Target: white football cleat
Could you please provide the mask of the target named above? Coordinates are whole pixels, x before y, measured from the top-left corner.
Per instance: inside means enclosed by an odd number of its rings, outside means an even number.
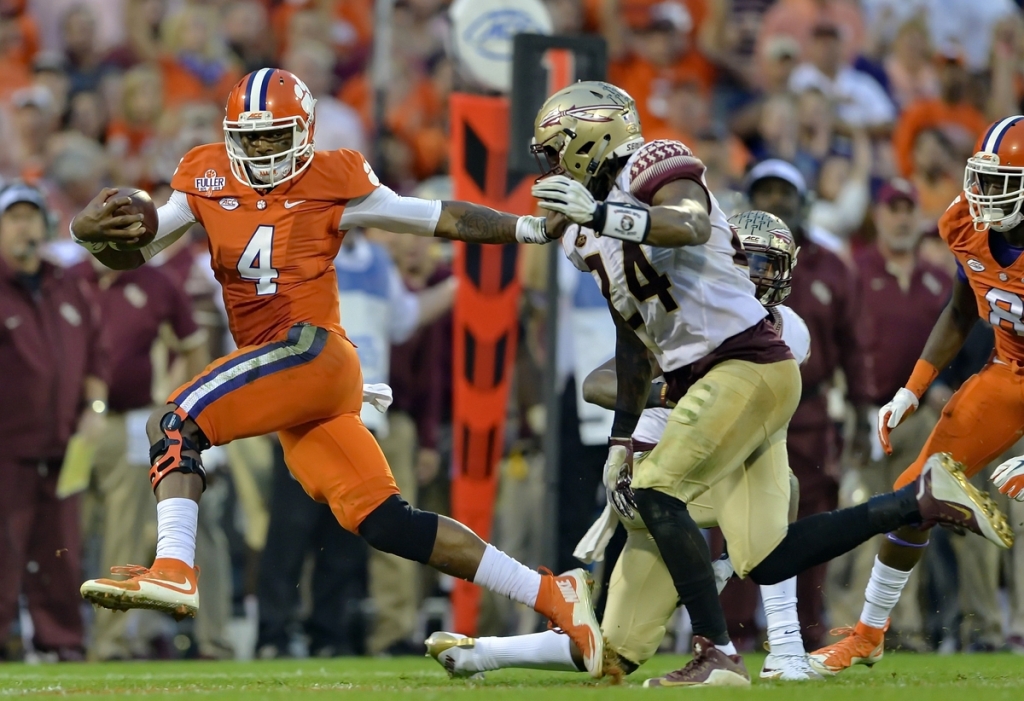
[[[807,681],[824,679],[812,667],[806,654],[776,654],[770,652],[763,664],[759,677],[766,680],[791,681]]]

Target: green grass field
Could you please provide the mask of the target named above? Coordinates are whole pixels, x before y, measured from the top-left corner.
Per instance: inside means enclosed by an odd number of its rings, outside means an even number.
[[[505,671],[489,673],[484,681],[451,680],[429,659],[349,659],[258,662],[173,662],[27,666],[20,664],[0,665],[0,698],[79,697],[91,699],[116,699],[136,697],[166,697],[244,701],[340,698],[394,698],[421,701],[485,699],[489,701],[520,700],[626,699],[695,693],[704,701],[731,699],[806,701],[822,699],[869,701],[991,701],[1024,699],[1024,657],[1007,654],[940,656],[890,655],[875,669],[856,668],[832,680],[805,684],[755,683],[751,690],[646,690],[639,686],[644,678],[678,667],[686,658],[666,656],[656,658],[621,686],[611,686],[606,682],[592,682],[583,675],[546,672]],[[749,670],[760,670],[761,656],[747,657]]]

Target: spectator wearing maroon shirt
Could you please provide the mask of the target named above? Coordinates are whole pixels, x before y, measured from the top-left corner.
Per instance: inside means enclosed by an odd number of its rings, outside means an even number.
[[[150,266],[128,271],[110,271],[92,257],[72,269],[87,283],[99,305],[105,334],[110,346],[109,412],[106,428],[98,442],[93,475],[93,490],[103,514],[117,514],[117,518],[104,518],[99,568],[103,575],[114,565],[146,561],[153,546],[140,536],[152,516],[152,499],[149,478],[149,441],[145,432],[146,421],[154,407],[154,382],[163,379],[160,400],[171,389],[166,387],[196,375],[207,365],[206,332],[198,328],[193,318],[191,302],[183,290],[159,269]],[[130,659],[132,653],[128,633],[131,616],[103,609],[97,611],[90,656],[100,660]],[[175,364],[184,366],[178,381],[168,378],[168,350],[180,357]]]
[[[801,249],[793,275],[792,292],[786,303],[804,319],[811,336],[811,355],[801,367],[802,387],[801,400],[790,424],[787,439],[789,462],[800,483],[799,518],[834,509],[838,506],[838,489],[840,438],[836,429],[837,417],[830,416],[828,399],[837,370],[844,372],[849,390],[849,398],[857,407],[865,400],[862,396],[864,355],[855,328],[859,303],[857,274],[838,255],[811,239],[805,221],[808,191],[801,173],[790,163],[775,158],[756,165],[748,175],[747,186],[751,207],[783,218]],[[823,564],[798,576],[798,608],[806,649],[816,649],[824,640],[827,629],[823,624],[824,605],[823,588],[827,568]],[[858,443],[862,443],[865,427],[861,427]]]
[[[862,302],[855,327],[863,356],[863,395],[866,413],[858,417],[862,423],[873,427],[878,407],[888,402],[909,376],[936,321],[949,299],[953,283],[946,272],[920,258],[918,247],[922,232],[918,194],[912,183],[900,178],[883,183],[876,193],[872,216],[877,236],[876,244],[855,253]],[[890,491],[896,479],[917,457],[937,419],[937,411],[926,401],[904,421],[893,445],[893,455],[885,455],[879,444],[874,444],[868,455],[859,456],[861,481],[865,497]],[[857,620],[861,604],[860,595],[868,581],[880,540],[865,544],[835,563],[831,576],[839,591],[846,590],[856,593],[855,601],[846,602],[843,596],[830,597],[830,618],[840,626]],[[920,649],[922,624],[916,574],[895,607],[887,637],[892,644]]]
[[[65,661],[83,659],[83,624],[80,612],[80,544],[78,496],[57,499],[56,486],[68,440],[77,432],[94,439],[104,431],[107,395],[108,359],[98,308],[90,291],[81,279],[41,259],[39,251],[47,234],[47,215],[43,195],[37,189],[18,183],[0,192],[0,429],[0,639],[5,639],[18,610],[18,594],[25,593],[34,627],[36,650]]]

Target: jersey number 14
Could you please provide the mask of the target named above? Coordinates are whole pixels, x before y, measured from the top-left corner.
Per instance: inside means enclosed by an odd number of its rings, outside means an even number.
[[[256,283],[256,292],[257,296],[274,295],[277,291],[277,283],[273,281],[279,276],[279,271],[272,266],[272,259],[274,227],[270,225],[260,225],[253,234],[240,257],[237,265],[237,269],[242,279]]]

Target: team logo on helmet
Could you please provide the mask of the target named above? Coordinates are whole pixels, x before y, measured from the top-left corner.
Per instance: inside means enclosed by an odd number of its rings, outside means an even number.
[[[580,121],[599,123],[611,122],[614,115],[620,112],[621,108],[617,106],[602,105],[581,106],[575,106],[565,109],[556,108],[544,115],[540,121],[539,126],[545,128],[557,125],[564,117],[568,116]]]

